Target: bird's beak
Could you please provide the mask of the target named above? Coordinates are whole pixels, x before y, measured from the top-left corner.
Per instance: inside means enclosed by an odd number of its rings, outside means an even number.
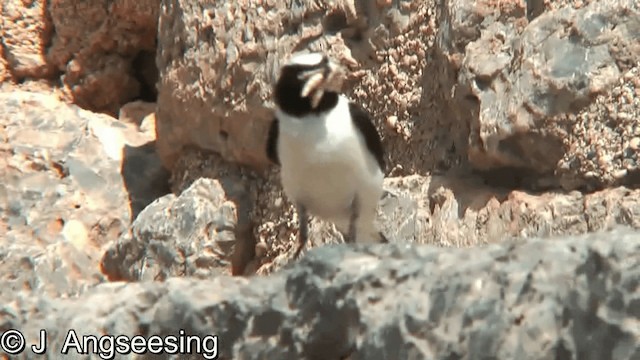
[[[342,67],[330,60],[327,60],[326,63],[316,69],[311,70],[302,74],[301,78],[307,81],[306,82],[301,94],[302,97],[306,97],[311,96],[311,101],[314,108],[318,105],[325,91],[337,92],[341,92],[345,75]]]

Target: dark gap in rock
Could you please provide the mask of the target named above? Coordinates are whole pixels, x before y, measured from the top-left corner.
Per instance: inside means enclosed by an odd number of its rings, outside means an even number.
[[[471,103],[475,106],[479,107],[480,103],[480,101],[477,95],[471,93],[464,96],[464,99]]]
[[[638,169],[628,170],[626,177],[625,175],[620,181],[621,185],[626,186],[633,189],[637,189],[640,188],[640,170]]]
[[[333,11],[323,18],[323,25],[324,29],[327,34],[333,35],[347,27],[347,19],[345,13],[342,11]]]
[[[534,174],[531,170],[525,168],[511,167],[504,167],[488,170],[474,170],[473,172],[482,178],[485,185],[496,187],[507,188],[515,190],[531,190],[533,180],[539,176],[538,174]]]
[[[484,91],[490,88],[491,86],[491,80],[489,77],[481,76],[477,76],[475,80],[475,83],[479,90]]]
[[[147,102],[155,102],[157,98],[157,90],[156,86],[159,76],[159,72],[155,60],[155,52],[149,51],[140,51],[133,60],[132,65],[133,75],[140,84],[140,89],[139,96],[133,100],[141,100]]]
[[[526,3],[527,3],[527,7],[526,11],[528,20],[531,21],[536,18],[543,13],[545,9],[544,6],[544,0],[527,0]]]
[[[219,135],[220,133],[220,137],[225,141],[228,140],[229,136],[228,132],[224,130],[220,130]]]
[[[120,170],[129,199],[131,215],[131,221],[133,222],[141,211],[155,200],[171,192],[169,180],[170,178],[170,172],[164,168],[160,160],[155,154],[155,140],[140,146],[132,146],[126,145],[124,151],[124,156]]]

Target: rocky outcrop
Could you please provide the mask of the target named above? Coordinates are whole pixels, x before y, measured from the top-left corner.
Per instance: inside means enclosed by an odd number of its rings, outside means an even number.
[[[51,16],[47,10],[47,1],[10,1],[0,3],[0,27],[2,34],[3,59],[6,59],[13,78],[20,80],[27,78],[48,78],[53,75],[54,67],[46,58],[46,51],[51,41],[53,29]]]
[[[338,61],[354,70],[382,64],[382,55],[376,55],[368,41],[378,27],[374,41],[385,41],[387,31],[396,36],[405,30],[413,5],[343,0],[333,2],[297,1],[284,0],[235,4],[216,2],[196,2],[181,0],[167,0],[162,3],[160,18],[157,62],[161,79],[158,92],[158,151],[166,166],[172,169],[184,146],[194,146],[221,154],[225,159],[258,167],[265,165],[264,142],[272,114],[271,88],[280,65],[292,51],[306,49],[317,50],[324,49]],[[355,71],[348,80],[355,82],[363,73]]]
[[[145,208],[134,221],[129,231],[120,238],[106,253],[102,261],[103,270],[111,280],[163,280],[169,277],[194,276],[202,278],[209,278],[215,275],[226,274],[232,269],[231,262],[236,247],[237,211],[235,203],[229,201],[222,184],[226,183],[225,179],[219,180],[200,178],[178,196],[170,194],[158,199]],[[240,273],[246,264],[236,265],[234,269],[243,267],[232,273]]]
[[[435,244],[446,247],[470,247],[522,238],[580,234],[600,231],[621,225],[640,229],[640,191],[621,187],[585,194],[576,191],[568,193],[532,193],[488,186],[478,177],[466,178],[458,174],[423,176],[417,175],[385,179],[385,193],[380,201],[378,223],[390,242],[400,244],[414,243],[423,244]],[[267,252],[258,273],[268,274],[284,266],[291,257],[291,245],[296,243],[297,223],[290,221],[294,216],[289,210],[288,205],[281,202],[281,208],[271,206],[270,211],[258,228],[258,237],[266,246]],[[331,224],[313,219],[310,228],[310,248],[343,242],[342,236]],[[272,198],[284,195],[275,192],[263,200],[263,204],[277,202]]]
[[[102,4],[40,3],[4,2],[2,16],[8,36],[3,37],[3,58],[14,81],[60,73],[80,105],[85,99],[119,105],[132,83],[131,66],[144,63],[144,53],[154,49],[156,16],[160,14],[157,60],[162,76],[157,113],[158,123],[148,120],[157,107],[147,103],[130,103],[119,110],[121,120],[146,132],[159,134],[158,142],[126,147],[125,173],[142,170],[146,173],[128,179],[129,197],[133,218],[149,203],[143,189],[163,187],[164,177],[152,178],[163,171],[157,162],[145,163],[157,148],[164,165],[172,168],[174,193],[149,209],[109,252],[103,263],[113,278],[139,279],[134,270],[146,256],[124,259],[115,248],[131,246],[151,255],[149,240],[164,236],[162,244],[175,255],[184,250],[181,226],[184,216],[217,211],[218,200],[200,209],[200,197],[180,194],[201,176],[218,182],[234,210],[234,250],[218,256],[225,261],[231,259],[233,274],[241,274],[285,257],[296,237],[297,221],[277,182],[277,171],[266,171],[266,179],[227,162],[264,166],[264,140],[271,113],[271,84],[279,65],[292,49],[325,49],[351,71],[345,91],[372,112],[383,135],[392,167],[387,182],[388,193],[381,203],[381,226],[394,240],[456,245],[482,244],[506,237],[570,234],[598,230],[618,223],[637,227],[637,192],[622,186],[593,193],[547,193],[528,190],[561,186],[567,189],[592,190],[605,185],[635,185],[637,149],[635,115],[638,103],[635,24],[638,18],[637,4],[626,2],[590,2],[570,4],[535,2],[385,2],[341,1],[328,3],[283,1],[235,4],[171,0],[134,2],[124,0]],[[580,63],[584,69],[599,67],[608,71],[583,71],[576,78],[557,71],[567,53],[534,51],[539,37],[542,45],[588,54]],[[310,247],[343,241],[332,225],[313,220]],[[173,257],[166,269],[156,263],[146,275],[175,274],[186,260]],[[519,111],[546,97],[558,103],[533,111]],[[206,233],[204,222],[187,231],[190,238]],[[167,216],[163,206],[187,205]],[[192,152],[213,151],[221,155],[191,156]],[[473,169],[485,170],[479,178],[470,174]],[[580,78],[591,85],[577,88]],[[123,72],[102,71],[103,65]],[[598,24],[606,32],[591,31]],[[142,228],[147,237],[134,235]],[[35,31],[41,36],[27,39]],[[501,65],[489,70],[486,64]]]
[[[394,166],[389,175],[406,175],[434,169],[465,168],[479,171],[490,182],[501,181],[509,187],[593,191],[608,186],[637,184],[637,133],[633,119],[637,118],[638,77],[640,53],[636,28],[640,18],[638,4],[631,0],[552,4],[532,2],[472,2],[445,0],[437,2],[402,3],[349,1],[320,5],[297,3],[291,12],[288,2],[257,6],[197,5],[182,1],[167,1],[163,7],[160,26],[158,62],[163,80],[160,85],[159,128],[159,153],[170,169],[185,145],[218,152],[226,159],[256,166],[264,165],[264,139],[271,112],[270,86],[280,62],[290,51],[325,49],[352,71],[345,92],[373,113]]]
[[[635,121],[640,116],[637,100],[640,89],[640,34],[640,8],[634,0],[579,2],[564,6],[556,4],[554,9],[545,9],[543,2],[470,2],[454,1],[441,1],[440,29],[438,35],[438,47],[450,67],[455,86],[449,101],[456,123],[463,124],[469,131],[467,153],[471,167],[480,170],[508,169],[515,174],[512,185],[543,188],[558,187],[591,191],[607,186],[637,184],[638,154],[630,141],[638,136]]]
[[[28,343],[36,343],[39,329],[47,329],[49,351],[58,354],[70,328],[78,334],[141,335],[146,337],[154,334],[179,336],[177,328],[198,336],[218,335],[217,351],[220,359],[406,359],[410,358],[593,359],[637,359],[640,355],[640,328],[636,326],[640,313],[639,283],[640,273],[640,234],[618,229],[612,232],[563,239],[515,241],[471,249],[444,249],[431,246],[392,245],[363,247],[329,246],[315,250],[287,269],[271,276],[242,279],[220,276],[212,280],[170,279],[166,282],[116,283],[99,285],[90,292],[74,299],[29,298],[2,305],[0,320],[3,329],[14,328],[23,330]],[[29,349],[20,358],[28,358]]]
[[[138,1],[124,0],[110,1],[104,0],[82,3],[74,1],[36,1],[8,0],[0,3],[0,36],[3,50],[2,57],[6,64],[8,75],[3,78],[20,83],[25,81],[44,79],[54,83],[61,82],[67,99],[83,108],[116,114],[121,106],[136,98],[154,99],[157,73],[153,60],[155,51],[159,0],[148,0]],[[0,80],[4,77],[0,69]]]
[[[77,335],[152,336],[217,335],[218,358],[295,359],[473,359],[640,359],[640,198],[637,151],[639,147],[639,5],[633,1],[360,1],[270,1],[102,0],[91,2],[6,0],[0,6],[0,240],[0,334],[14,328],[24,332],[28,345],[35,344],[40,330],[47,330],[48,354],[58,354],[71,328]],[[309,244],[300,262],[290,258],[297,236],[297,216],[279,187],[277,168],[265,168],[264,142],[271,117],[271,86],[279,66],[292,50],[325,50],[350,70],[344,91],[373,114],[391,163],[380,205],[379,224],[392,244],[371,246],[345,245],[333,226],[313,218]],[[160,70],[158,104],[130,99],[155,97],[156,60]],[[174,358],[150,353],[121,358]],[[88,112],[80,107],[111,113],[120,118]],[[34,358],[28,349],[16,358]],[[20,90],[51,91],[50,96]]]
[[[132,218],[153,199],[165,193],[167,175],[149,144],[154,134],[145,134],[109,116],[96,114],[62,102],[49,95],[14,91],[0,93],[0,234],[0,280],[3,289],[1,297],[12,296],[22,289],[55,296],[70,296],[81,292],[88,286],[104,280],[98,265],[105,245],[117,239],[127,228]]]

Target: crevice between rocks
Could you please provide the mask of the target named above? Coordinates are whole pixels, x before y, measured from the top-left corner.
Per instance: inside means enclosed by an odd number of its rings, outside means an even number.
[[[159,76],[159,71],[155,59],[156,49],[152,51],[141,50],[132,60],[132,67],[133,75],[140,85],[139,96],[132,100],[140,100],[148,102],[156,102],[158,94],[156,86]]]

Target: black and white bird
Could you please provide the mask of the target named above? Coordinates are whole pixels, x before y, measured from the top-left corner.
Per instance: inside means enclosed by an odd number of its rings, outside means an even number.
[[[368,113],[341,93],[344,76],[342,68],[322,53],[297,53],[282,67],[274,88],[275,118],[271,126],[267,143],[267,154],[272,162],[279,165],[282,185],[286,196],[296,205],[299,221],[298,246],[294,255],[296,259],[308,241],[308,222],[310,214],[333,223],[343,235],[346,242],[387,242],[386,238],[374,225],[377,204],[382,195],[385,166],[383,146],[379,135]]]

